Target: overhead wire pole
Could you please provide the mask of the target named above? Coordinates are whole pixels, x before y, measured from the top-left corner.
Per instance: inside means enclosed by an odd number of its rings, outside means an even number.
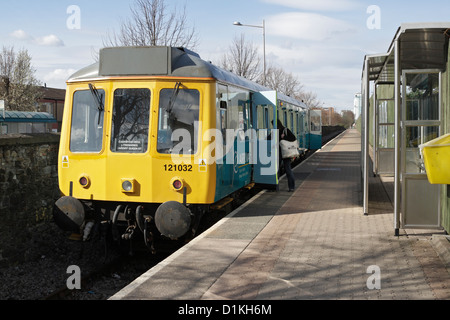
[[[264,85],[266,85],[266,45],[265,34],[266,36],[265,27],[265,20],[263,20],[262,26],[254,25],[249,25],[243,24],[239,22],[234,22],[233,25],[238,26],[242,26],[259,28],[263,29],[263,56],[264,74],[263,72]]]

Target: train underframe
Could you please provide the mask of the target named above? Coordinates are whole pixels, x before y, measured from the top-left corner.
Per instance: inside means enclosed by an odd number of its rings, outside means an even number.
[[[142,204],[79,200],[73,197],[66,196],[59,199],[55,204],[53,212],[55,223],[62,229],[73,234],[73,238],[85,241],[96,239],[110,240],[120,244],[127,243],[131,244],[140,238],[145,245],[152,253],[156,253],[158,244],[171,240],[174,244],[187,242],[196,236],[202,218],[209,209],[209,205],[195,205],[191,204],[185,205],[181,203],[172,201],[161,204],[146,203]]]

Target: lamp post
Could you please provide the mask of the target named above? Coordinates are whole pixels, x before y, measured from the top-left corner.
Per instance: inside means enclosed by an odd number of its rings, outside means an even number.
[[[263,77],[264,81],[264,85],[266,85],[266,61],[265,36],[265,20],[263,20],[262,26],[256,25],[246,25],[239,22],[234,22],[233,25],[238,26],[242,26],[259,28],[263,29],[263,53],[264,59],[263,57],[264,70]]]

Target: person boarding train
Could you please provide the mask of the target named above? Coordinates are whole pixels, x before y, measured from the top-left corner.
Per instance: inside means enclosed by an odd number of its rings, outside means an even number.
[[[292,170],[291,163],[295,158],[299,156],[298,149],[298,144],[297,140],[295,136],[289,128],[283,126],[280,120],[277,120],[277,127],[279,135],[280,153],[284,166],[288,183],[289,192],[293,192],[295,188],[295,177]]]

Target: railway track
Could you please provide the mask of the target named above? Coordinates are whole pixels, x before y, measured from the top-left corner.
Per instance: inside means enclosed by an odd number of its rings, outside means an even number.
[[[143,251],[140,251],[132,256],[124,255],[119,256],[115,259],[98,269],[93,271],[86,275],[82,275],[81,280],[81,288],[71,290],[64,286],[56,290],[47,296],[43,297],[43,300],[105,300],[127,285],[143,273],[166,258],[171,252],[162,252],[155,254]]]

